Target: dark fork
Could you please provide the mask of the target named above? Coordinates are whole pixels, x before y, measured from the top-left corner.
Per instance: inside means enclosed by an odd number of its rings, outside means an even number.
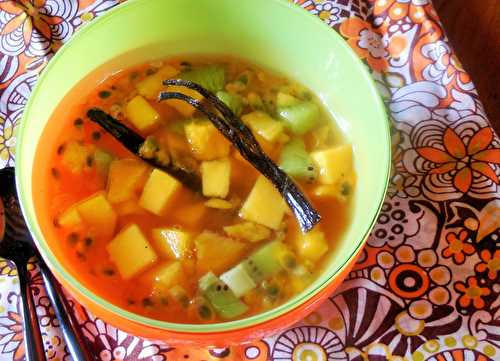
[[[16,192],[14,168],[9,167],[0,170],[0,252],[0,256],[14,262],[18,271],[23,313],[24,338],[27,361],[41,361],[46,359],[35,306],[30,289],[27,265],[30,258],[36,257],[45,286],[48,295],[60,324],[63,335],[73,360],[80,361],[90,361],[95,360],[86,348],[85,340],[78,327],[77,321],[72,314],[66,301],[62,296],[61,288],[38,253],[23,218]],[[3,212],[2,210],[1,203],[3,203]],[[5,230],[3,235],[1,229]]]

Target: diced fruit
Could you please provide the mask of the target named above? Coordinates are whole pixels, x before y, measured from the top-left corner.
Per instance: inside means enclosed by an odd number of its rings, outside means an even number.
[[[276,274],[283,269],[282,263],[280,260],[281,254],[287,251],[287,247],[281,242],[277,241],[273,241],[263,246],[242,262],[242,264],[252,279],[257,283],[269,278]]]
[[[138,215],[143,215],[147,213],[143,208],[138,205],[138,201],[134,198],[114,205],[114,208],[116,212],[119,216]]]
[[[205,215],[207,210],[203,202],[191,204],[185,204],[181,205],[172,212],[176,220],[182,222],[186,226],[192,228],[198,227],[202,219]]]
[[[246,240],[252,242],[258,242],[267,239],[271,236],[271,231],[267,228],[261,225],[257,224],[253,222],[242,222],[234,225],[223,227],[225,233],[229,236],[235,238]]]
[[[264,105],[261,98],[258,94],[254,92],[250,92],[247,96],[247,101],[250,107],[254,110],[262,110],[264,107]]]
[[[297,253],[300,258],[314,262],[318,261],[329,249],[328,242],[326,241],[324,233],[316,227],[312,230],[304,234],[299,234],[295,240],[295,246]]]
[[[345,202],[349,198],[352,193],[353,188],[355,183],[355,177],[352,171],[349,174],[336,183],[331,185],[327,184],[321,184],[313,188],[313,194],[318,197],[328,197],[335,198],[340,201]]]
[[[300,103],[300,100],[293,96],[287,93],[282,92],[278,92],[277,97],[276,104],[278,108],[281,108],[288,107],[296,105]]]
[[[285,122],[292,132],[296,134],[301,135],[306,133],[314,127],[319,119],[320,111],[318,105],[312,102],[302,102],[291,106],[278,108],[278,112],[281,119]]]
[[[207,231],[204,231],[195,238],[195,246],[197,254],[197,273],[202,274],[211,271],[217,274],[223,272],[237,262],[244,253],[246,245],[242,242]]]
[[[203,195],[207,197],[214,197],[225,198],[229,192],[230,179],[231,173],[231,164],[228,158],[217,160],[202,162],[201,166],[202,180],[202,187]]]
[[[240,211],[240,215],[243,219],[263,225],[269,228],[277,230],[281,223],[287,207],[281,196],[272,183],[263,176],[259,176],[253,188],[242,207]]]
[[[309,147],[312,149],[324,149],[331,140],[332,135],[331,134],[331,126],[327,124],[315,129],[311,131],[309,138]]]
[[[185,125],[185,134],[195,158],[199,160],[213,160],[219,158],[227,157],[230,150],[230,144],[218,130],[208,121],[202,120],[204,121],[194,121]]]
[[[150,175],[145,185],[138,204],[145,209],[157,215],[161,215],[174,198],[176,194],[181,188],[181,183],[168,174],[155,168]]]
[[[153,229],[152,233],[153,239],[153,244],[158,252],[163,256],[172,259],[182,259],[187,257],[191,253],[192,247],[192,240],[193,236],[188,232],[173,228],[160,228],[156,229]]]
[[[284,126],[282,122],[275,120],[270,116],[268,114],[261,111],[254,111],[254,112],[247,114],[242,117],[243,122],[248,125],[253,132],[258,134],[268,141],[272,142],[276,141],[283,132]]]
[[[237,94],[234,94],[223,91],[220,91],[216,94],[219,99],[229,107],[235,115],[239,116],[241,113],[243,108],[243,104],[241,96]]]
[[[167,293],[171,288],[178,285],[183,285],[187,283],[185,275],[181,262],[177,261],[170,261],[156,267],[148,273],[152,276],[153,283],[152,284],[152,289],[154,294],[159,294],[163,295]]]
[[[156,262],[157,256],[152,247],[140,229],[136,224],[132,224],[121,231],[106,247],[111,259],[117,267],[119,272],[123,279],[127,280],[133,277]]]
[[[142,161],[134,159],[120,159],[112,162],[110,166],[107,190],[108,188],[107,199],[112,203],[120,203],[131,199],[135,197],[138,191],[140,191],[144,185],[147,174],[148,168],[147,164]]]
[[[60,215],[57,219],[57,223],[61,226],[66,228],[70,228],[77,227],[82,224],[82,219],[79,214],[75,206],[72,206]]]
[[[221,199],[215,198],[211,198],[204,203],[206,207],[216,209],[226,210],[234,208],[234,206],[231,202]]]
[[[104,192],[99,192],[76,205],[79,214],[83,220],[89,227],[92,233],[99,237],[110,238],[114,233],[117,220],[117,215],[109,202],[106,198]]]
[[[318,178],[321,183],[332,185],[340,181],[344,177],[349,176],[352,170],[352,145],[341,145],[331,148],[311,153],[313,161],[318,169]]]
[[[178,74],[179,70],[174,67],[170,65],[166,65],[161,68],[154,74],[145,78],[141,81],[136,84],[136,88],[139,94],[148,99],[153,100],[158,98],[160,92],[166,88],[163,86],[162,82],[167,79],[172,78]]]
[[[175,99],[169,99],[164,101],[170,106],[177,110],[182,116],[187,117],[191,117],[196,109],[191,105],[181,100]],[[170,92],[180,93],[193,98],[197,100],[202,100],[203,96],[196,91],[191,89],[179,86],[168,86],[167,90]]]
[[[159,124],[160,116],[156,110],[141,96],[137,95],[128,102],[125,108],[125,113],[128,120],[140,131],[147,131],[153,128]]]
[[[179,77],[182,79],[189,80],[193,82],[197,83],[213,93],[216,93],[224,89],[225,81],[225,69],[222,67],[214,65],[211,65],[203,67],[183,72]]]
[[[81,173],[87,164],[87,160],[92,156],[92,152],[90,147],[81,144],[75,141],[71,141],[66,144],[62,158],[62,162],[65,167],[74,173]]]
[[[305,179],[312,182],[316,177],[315,165],[314,165],[310,156],[306,151],[304,143],[301,139],[294,139],[285,145],[282,151],[279,165],[281,169],[289,175],[296,178]]]
[[[211,272],[209,272],[199,280],[199,287],[203,294],[211,304],[220,317],[224,319],[232,319],[246,312],[249,308],[242,301],[237,298],[231,289]]]
[[[96,166],[96,168],[100,175],[104,177],[104,179],[107,179],[108,174],[111,163],[113,161],[114,157],[109,153],[103,150],[99,149],[97,149],[94,154],[94,162]]]
[[[236,297],[240,297],[247,293],[256,287],[255,283],[246,270],[242,263],[233,268],[221,275],[220,278],[223,282],[227,284],[230,289],[232,290]]]
[[[189,297],[186,291],[182,286],[177,285],[173,287],[168,291],[169,295],[180,304],[183,308],[187,308],[189,305],[189,301],[190,303]]]

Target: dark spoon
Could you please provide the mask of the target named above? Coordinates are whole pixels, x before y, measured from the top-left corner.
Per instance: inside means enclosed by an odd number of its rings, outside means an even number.
[[[43,278],[46,290],[59,323],[71,356],[75,361],[91,361],[96,360],[86,348],[85,340],[80,330],[76,319],[71,311],[67,302],[62,296],[62,290],[45,263],[38,253],[23,218],[16,193],[14,168],[9,167],[0,170],[0,200],[4,205],[3,215],[0,208],[0,256],[10,260],[15,263],[18,270],[22,301],[24,329],[24,336],[26,351],[26,360],[31,361],[46,360],[34,302],[30,292],[27,268],[27,261],[35,255]],[[2,223],[5,224],[5,234],[1,235]]]

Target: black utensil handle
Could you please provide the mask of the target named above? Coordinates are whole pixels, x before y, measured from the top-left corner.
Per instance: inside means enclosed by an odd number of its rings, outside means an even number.
[[[68,303],[62,295],[62,289],[44,262],[39,260],[38,264],[43,278],[47,294],[50,300],[56,316],[58,318],[60,326],[62,332],[71,356],[74,361],[95,361],[96,359],[89,351],[84,337],[79,327],[76,319],[69,307]]]
[[[25,347],[26,361],[46,361],[45,352],[43,342],[36,312],[36,308],[34,302],[31,292],[28,280],[28,275],[25,264],[16,265],[18,272],[19,282],[21,294],[21,303],[23,315],[23,332]]]

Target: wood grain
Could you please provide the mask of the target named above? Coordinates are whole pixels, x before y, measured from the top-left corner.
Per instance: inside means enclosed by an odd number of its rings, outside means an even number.
[[[465,69],[470,75],[477,89],[488,116],[498,134],[500,134],[500,101],[499,97],[500,89],[500,0],[434,0],[434,4],[444,26],[446,32],[455,50]]]

